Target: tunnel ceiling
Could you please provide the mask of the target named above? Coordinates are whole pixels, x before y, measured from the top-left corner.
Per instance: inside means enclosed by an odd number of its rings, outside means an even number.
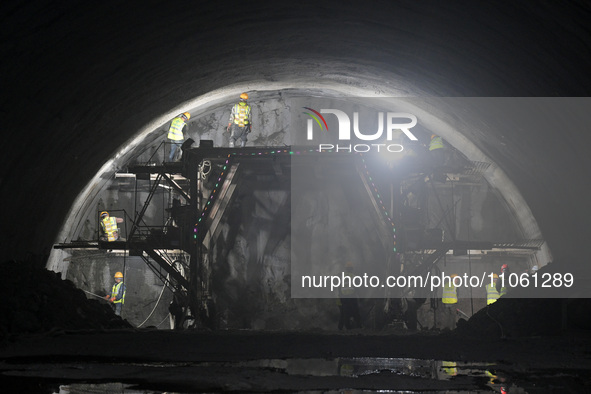
[[[233,90],[265,82],[288,86],[316,82],[350,87],[351,91],[371,91],[376,95],[437,96],[587,96],[591,88],[589,6],[574,2],[557,5],[547,2],[525,5],[476,4],[465,2],[441,5],[434,2],[369,2],[362,5],[338,2],[279,5],[262,2],[248,4],[248,12],[229,6],[224,11],[215,6],[189,3],[177,8],[160,1],[143,2],[139,8],[131,4],[82,5],[72,2],[33,1],[25,3],[9,2],[0,6],[3,26],[2,103],[6,139],[2,165],[3,232],[6,236],[5,258],[17,258],[48,251],[75,197],[108,159],[135,135],[187,105],[193,99],[221,89]],[[591,215],[587,202],[589,159],[583,148],[590,140],[588,131],[566,127],[560,133],[563,143],[555,144],[557,136],[509,132],[499,135],[466,135],[501,167],[523,194],[557,258],[584,252],[585,231]]]

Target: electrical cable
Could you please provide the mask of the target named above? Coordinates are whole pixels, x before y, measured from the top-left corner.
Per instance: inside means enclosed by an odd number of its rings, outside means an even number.
[[[135,328],[142,328],[140,327],[144,325],[153,314],[155,311],[160,301],[163,294],[164,290],[166,287],[167,286],[163,285],[161,292],[158,298],[154,307],[146,319]],[[169,275],[168,273],[166,280],[167,282],[169,279],[170,273]],[[163,322],[159,323],[162,324],[162,323]]]
[[[163,322],[170,318],[170,313],[167,315],[166,315],[164,319],[157,325],[156,324],[156,328],[159,328],[162,323],[165,323]]]
[[[210,173],[212,169],[212,164],[210,160],[205,160],[198,166],[198,170],[203,178],[207,177]],[[206,170],[207,168],[207,172]]]
[[[489,314],[489,305],[487,305],[486,308],[486,312],[487,316],[493,320],[495,322],[496,322],[499,327],[501,331],[501,339],[506,339],[503,328],[500,322],[498,321],[493,317]]]
[[[122,282],[123,290],[123,295],[125,295],[126,289],[125,285],[125,281],[127,277],[126,268],[126,263],[127,249],[124,249],[123,262],[123,278]],[[124,298],[121,304],[121,308],[122,310]],[[127,233],[126,235],[126,240],[127,238]]]

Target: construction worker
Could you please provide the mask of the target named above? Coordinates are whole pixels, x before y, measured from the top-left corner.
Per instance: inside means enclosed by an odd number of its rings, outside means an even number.
[[[432,134],[429,146],[429,151],[433,151],[439,149],[443,149],[444,147],[443,138],[435,134]]]
[[[116,315],[119,316],[121,315],[121,310],[124,303],[125,296],[126,290],[125,286],[123,282],[123,274],[120,272],[116,272],[114,276],[115,282],[112,288],[111,295],[106,295],[105,298],[108,301],[114,304],[115,312]]]
[[[342,330],[344,326],[346,329],[359,328],[361,327],[361,321],[359,309],[358,300],[355,294],[355,289],[352,284],[353,280],[353,266],[352,262],[346,262],[344,276],[350,279],[350,283],[344,283],[342,288],[340,288],[340,296],[338,300],[338,303],[340,311],[340,316],[338,325],[338,329]]]
[[[446,151],[445,146],[441,137],[436,135],[432,133],[430,142],[428,146],[429,154],[429,161],[432,168],[432,173],[430,176],[431,179],[435,181],[444,183],[447,178],[446,174],[442,167],[443,167],[446,161]]]
[[[435,134],[432,134],[428,148],[432,160],[435,165],[442,165],[444,161],[444,150],[445,146],[441,137]]]
[[[100,220],[101,228],[103,233],[100,237],[100,240],[105,241],[111,242],[116,241],[119,237],[119,229],[117,224],[123,222],[123,218],[114,217],[110,216],[107,211],[102,211],[100,214]]]
[[[496,302],[500,295],[496,288],[496,284],[498,280],[498,276],[497,274],[493,274],[493,281],[492,285],[489,280],[485,287],[486,287],[487,299],[487,305],[489,305],[495,302]]]
[[[227,129],[230,133],[229,146],[231,148],[235,147],[236,140],[241,138],[241,147],[246,146],[247,136],[251,131],[252,122],[251,117],[251,108],[246,101],[250,98],[247,93],[242,93],[240,96],[240,101],[232,107],[232,109]]]
[[[167,138],[171,144],[169,158],[170,162],[174,161],[175,156],[177,152],[181,147],[184,140],[184,134],[188,127],[186,123],[191,117],[190,113],[184,112],[173,119],[169,129]]]
[[[450,376],[457,376],[458,373],[457,362],[453,361],[442,361],[441,364],[441,368],[444,373]]]
[[[444,311],[444,318],[443,320],[446,328],[454,329],[456,324],[456,310],[458,299],[457,289],[453,282],[454,278],[458,276],[455,274],[450,275],[451,281],[444,281],[444,286],[442,292],[442,302],[445,306]]]

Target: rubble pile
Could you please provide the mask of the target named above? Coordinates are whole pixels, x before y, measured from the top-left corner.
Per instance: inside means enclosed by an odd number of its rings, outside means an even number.
[[[477,312],[467,322],[463,321],[458,324],[457,332],[461,334],[497,337],[516,337],[563,334],[568,330],[591,330],[591,299],[585,298],[577,298],[576,291],[569,293],[567,288],[555,288],[544,293],[551,298],[538,298],[539,293],[535,289],[521,288],[513,288],[506,297],[502,297],[495,302]],[[556,274],[559,266],[553,263],[545,266],[538,272]]]
[[[496,302],[482,309],[468,320],[458,324],[457,333],[462,334],[492,337],[518,337],[562,334],[565,330],[591,330],[591,318],[588,312],[591,307],[591,299],[546,299],[534,298],[530,299],[510,298],[501,298]]]
[[[560,300],[554,299],[517,299],[507,298],[502,299],[480,310],[466,322],[458,325],[457,332],[462,334],[479,335],[490,337],[510,337],[544,335],[556,334],[561,329],[560,308]]]
[[[130,324],[115,315],[111,307],[103,301],[88,299],[83,291],[75,287],[71,281],[61,279],[60,274],[45,269],[42,263],[30,261],[22,262],[9,261],[0,264],[2,274],[0,280],[4,298],[0,305],[0,338],[11,334],[44,332],[56,329],[70,330],[95,329],[129,328]]]

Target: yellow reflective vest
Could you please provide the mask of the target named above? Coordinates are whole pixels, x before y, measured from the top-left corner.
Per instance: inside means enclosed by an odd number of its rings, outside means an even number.
[[[111,298],[116,298],[116,300],[112,302],[114,303],[119,303],[124,304],[124,300],[126,291],[126,289],[123,283],[123,281],[122,280],[121,282],[114,284],[112,288]],[[119,298],[118,296],[122,286],[123,286],[122,293]]]
[[[443,286],[442,299],[442,303],[447,304],[456,304],[458,300],[457,296],[457,292],[455,286],[452,284]]]
[[[452,361],[442,361],[442,370],[447,374],[451,376],[456,376],[458,371],[457,368],[457,363]]]
[[[344,273],[344,276],[349,277],[351,281],[351,286],[345,286],[344,282],[343,285],[343,286],[340,290],[342,296],[350,296],[354,294],[355,292],[355,288],[354,288],[352,283],[353,281],[353,274],[351,273]]]
[[[177,117],[175,118],[174,118],[169,129],[168,135],[168,139],[175,141],[180,141],[184,139],[183,130],[184,125],[185,127],[185,122],[181,117]]]
[[[110,217],[109,215],[109,217],[102,219],[101,224],[104,232],[107,237],[108,242],[116,241],[117,237],[115,233],[118,232],[117,222],[115,217]]]
[[[493,284],[488,283],[486,286],[487,298],[487,305],[489,305],[495,302],[496,302],[499,297],[499,293],[496,289],[495,285]]]
[[[441,137],[438,136],[431,139],[429,146],[429,151],[432,151],[438,149],[444,148],[443,141]]]
[[[251,109],[249,105],[243,102],[233,105],[230,119],[230,123],[235,123],[240,127],[244,127],[250,123],[250,117]]]

